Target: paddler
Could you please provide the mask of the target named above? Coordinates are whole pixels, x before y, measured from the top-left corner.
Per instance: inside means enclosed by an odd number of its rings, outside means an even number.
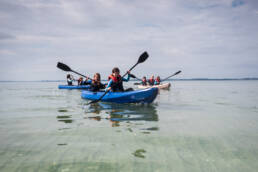
[[[78,80],[78,85],[83,85],[83,78],[81,76]]]
[[[141,79],[141,83],[144,87],[145,86],[147,85],[147,81],[146,76],[143,76],[142,81]]]
[[[74,80],[75,79],[71,76],[73,75],[67,74],[67,84],[70,85],[74,85],[72,83]]]
[[[105,89],[105,85],[101,83],[101,77],[99,73],[95,73],[93,79],[91,80],[90,81],[87,77],[86,80],[84,83],[87,85],[90,84],[91,87],[90,88],[91,91],[96,92],[100,90],[101,89]]]
[[[160,85],[161,80],[160,77],[161,76],[157,76],[155,80],[154,85]]]
[[[124,90],[123,85],[123,81],[128,82],[130,79],[130,73],[128,70],[127,75],[128,73],[127,78],[123,78],[121,77],[119,68],[115,67],[114,69],[113,67],[112,73],[113,74],[109,75],[108,80],[109,80],[108,84],[106,88],[106,92],[108,90],[112,90],[114,92],[120,92],[133,90],[134,89],[130,88],[126,90]]]
[[[154,85],[155,81],[154,76],[153,74],[150,79],[148,81],[149,85],[152,85],[150,86]]]

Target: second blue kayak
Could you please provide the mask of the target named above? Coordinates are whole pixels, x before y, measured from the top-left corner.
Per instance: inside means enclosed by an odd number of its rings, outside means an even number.
[[[61,89],[89,89],[90,87],[90,85],[59,85],[58,88]]]
[[[139,90],[124,92],[109,92],[103,97],[101,101],[105,102],[124,103],[152,103],[155,99],[158,93],[158,88],[149,88],[147,89]],[[90,100],[97,100],[105,93],[103,92],[95,92],[84,90],[86,91],[82,91],[81,96],[82,98]]]

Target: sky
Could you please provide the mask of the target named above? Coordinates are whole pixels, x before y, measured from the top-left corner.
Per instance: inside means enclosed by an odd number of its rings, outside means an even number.
[[[111,72],[113,67],[119,67],[122,75],[133,66],[144,51],[148,51],[149,57],[144,63],[138,65],[133,69],[132,73],[139,77],[153,75],[159,75],[164,78],[180,70],[183,72],[173,78],[179,79],[194,78],[229,78],[258,77],[258,0],[147,0],[73,0],[0,0],[0,80],[24,81],[41,80],[64,80],[67,73],[55,67],[58,61],[63,62],[79,73],[92,77],[96,71],[101,74],[102,79],[106,79]]]

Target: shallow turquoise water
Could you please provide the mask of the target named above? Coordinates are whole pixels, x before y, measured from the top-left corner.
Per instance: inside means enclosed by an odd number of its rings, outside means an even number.
[[[124,105],[105,103],[100,103],[90,106],[86,105],[87,101],[80,98],[80,90],[58,90],[57,86],[62,83],[48,82],[20,82],[0,83],[0,171],[105,171],[212,171],[257,171],[258,151],[258,81],[174,81],[169,91],[162,90],[153,104],[149,105]],[[133,86],[133,82],[128,84]]]

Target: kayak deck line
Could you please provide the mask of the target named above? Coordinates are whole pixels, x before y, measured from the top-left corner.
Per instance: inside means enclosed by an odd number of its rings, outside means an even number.
[[[90,85],[58,85],[58,88],[61,89],[89,89],[90,87]]]

